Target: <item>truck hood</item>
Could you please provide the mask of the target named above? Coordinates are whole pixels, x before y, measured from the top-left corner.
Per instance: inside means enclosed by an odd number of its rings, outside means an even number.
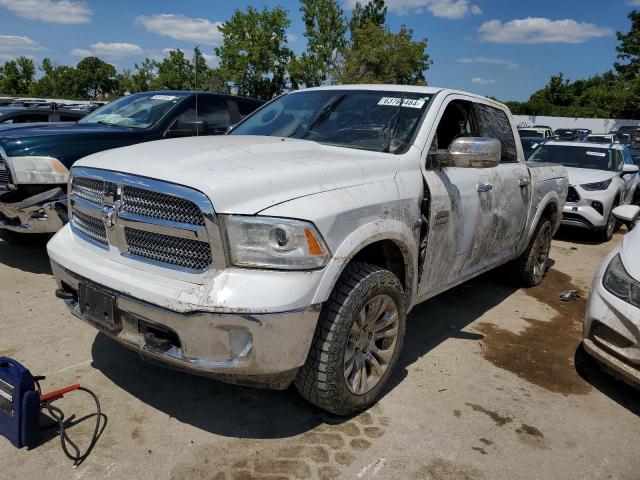
[[[587,169],[583,168],[568,167],[566,168],[568,175],[570,185],[579,185],[604,181],[617,176],[616,172],[604,170]]]
[[[398,169],[399,162],[395,155],[322,145],[311,141],[255,136],[225,135],[227,136],[175,139],[151,142],[94,154],[79,161],[76,166],[92,167],[149,177],[192,187],[206,194],[211,200],[216,211],[220,213],[254,214],[279,203],[320,192],[393,179]],[[305,212],[299,212],[304,218]]]
[[[630,275],[636,280],[640,281],[640,255],[638,255],[638,251],[640,251],[640,225],[638,225],[629,233],[624,236],[620,250],[621,257],[625,268]]]

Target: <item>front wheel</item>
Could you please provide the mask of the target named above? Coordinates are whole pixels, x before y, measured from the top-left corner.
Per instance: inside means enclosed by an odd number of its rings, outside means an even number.
[[[610,241],[612,239],[613,235],[618,228],[618,222],[616,218],[613,213],[613,209],[618,205],[613,205],[609,214],[606,227],[600,231],[600,237],[601,241],[606,242]]]
[[[514,263],[518,282],[525,287],[532,287],[540,284],[546,274],[553,233],[553,227],[551,221],[547,218],[542,218],[538,224],[529,245],[525,251]]]
[[[297,374],[295,385],[298,391],[305,399],[323,409],[338,415],[348,415],[367,409],[378,400],[398,360],[402,347],[406,321],[406,310],[402,285],[396,276],[383,268],[364,263],[353,263],[346,268],[333,290],[329,299],[323,306],[307,361]]]

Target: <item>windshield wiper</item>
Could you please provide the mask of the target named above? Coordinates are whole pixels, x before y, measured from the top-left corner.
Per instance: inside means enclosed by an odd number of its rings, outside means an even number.
[[[346,96],[344,93],[333,97],[318,113],[310,122],[306,128],[304,134],[299,138],[305,138],[311,131],[315,127],[319,125],[328,119],[331,114],[339,105]]]

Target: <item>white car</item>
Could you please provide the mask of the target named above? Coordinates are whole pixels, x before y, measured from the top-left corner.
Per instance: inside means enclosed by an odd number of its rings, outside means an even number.
[[[523,127],[518,129],[520,137],[527,137],[531,138],[536,137],[542,138],[546,140],[549,140],[553,138],[553,132],[550,127],[536,126],[531,127]]]
[[[633,229],[606,257],[601,264],[593,282],[584,324],[583,344],[586,351],[616,375],[630,383],[640,387],[640,254],[640,227]],[[640,207],[632,205],[615,208],[614,213],[618,219],[630,225],[635,224],[640,216]]]
[[[526,164],[513,119],[506,105],[468,93],[428,87],[389,85],[351,85],[294,91],[263,106],[225,136],[167,140],[103,152],[83,159],[72,168],[70,183],[70,222],[47,245],[60,296],[73,313],[121,343],[168,364],[233,382],[285,389],[293,382],[304,398],[329,411],[344,415],[367,408],[380,397],[401,352],[407,314],[415,305],[481,273],[508,262],[520,285],[538,285],[545,275],[551,238],[559,225],[567,190],[566,169],[559,165]]]
[[[603,133],[599,134],[589,134],[586,138],[585,136],[584,142],[589,143],[608,144],[621,143],[618,135],[614,133]]]
[[[611,211],[617,206],[629,204],[633,201],[638,180],[638,166],[625,163],[625,146],[618,144],[598,144],[575,142],[548,142],[537,149],[529,158],[529,162],[556,163],[566,166],[569,177],[569,190],[563,213],[562,224],[580,227],[599,232],[604,241],[610,240],[617,227],[617,221]]]

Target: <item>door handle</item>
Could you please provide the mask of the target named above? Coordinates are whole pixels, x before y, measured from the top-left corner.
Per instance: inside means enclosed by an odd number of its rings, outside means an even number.
[[[479,183],[477,186],[477,191],[480,192],[488,192],[493,189],[493,185],[488,183]]]
[[[529,178],[520,178],[519,181],[519,186],[521,187],[525,187],[529,185],[530,185],[531,182]]]

